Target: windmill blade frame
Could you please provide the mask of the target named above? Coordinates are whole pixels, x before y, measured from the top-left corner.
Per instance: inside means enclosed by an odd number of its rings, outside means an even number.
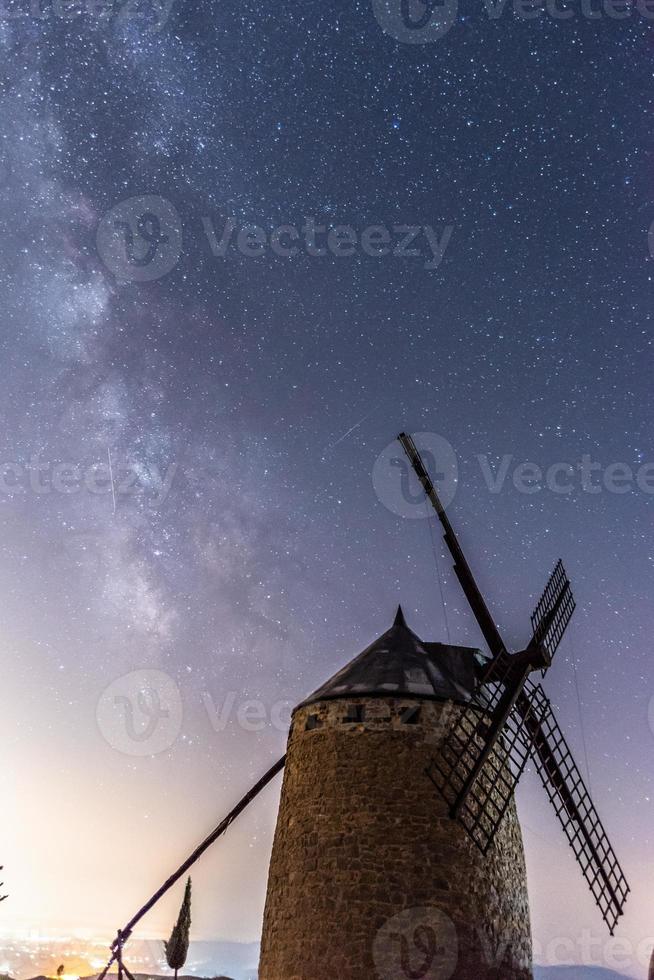
[[[399,434],[398,438],[445,531],[444,538],[454,560],[454,569],[493,658],[507,652],[505,645],[479,588],[443,506],[432,480],[425,467],[419,452],[412,437],[404,432]]]
[[[532,615],[533,636],[528,647],[519,654],[510,655],[491,616],[412,437],[402,432],[398,438],[445,530],[445,540],[455,560],[454,568],[493,657],[471,700],[440,747],[426,772],[450,805],[450,812],[484,853],[489,849],[531,754],[554,809],[611,935],[629,894],[629,886],[543,688],[529,681],[529,674],[539,667],[544,675],[556,653],[576,606],[566,571],[559,560]]]
[[[559,559],[531,616],[533,634],[531,644],[541,644],[551,662],[559,646],[576,607],[570,583],[561,559]]]
[[[497,717],[508,688],[498,681],[491,685],[482,682],[432,759],[427,774],[449,804],[451,815],[457,819],[473,842],[486,854],[494,840],[521,776],[531,758],[597,905],[612,936],[630,890],[624,874],[543,688],[525,679],[504,719]]]
[[[483,681],[475,691],[469,704],[463,708],[427,770],[428,775],[450,806],[450,815],[459,821],[475,844],[485,855],[493,841],[513,797],[516,786],[531,756],[542,709],[539,701],[529,705],[528,712],[533,715],[535,724],[527,729],[523,714],[515,707],[524,687],[524,675],[511,684],[511,675],[514,671],[508,655],[493,662],[494,682]],[[510,662],[498,664],[498,660]]]
[[[539,776],[598,907],[612,935],[616,924],[623,911],[630,889],[625,876],[550,703],[541,685],[527,683],[523,700],[529,704],[534,700],[545,706],[536,729],[530,718],[525,719],[526,727],[532,729],[532,755]],[[526,705],[518,701],[518,710],[525,710]]]

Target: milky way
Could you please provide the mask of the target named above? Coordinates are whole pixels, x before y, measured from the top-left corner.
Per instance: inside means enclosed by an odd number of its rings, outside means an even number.
[[[5,798],[1,856],[12,900],[2,907],[3,928],[113,933],[283,748],[286,710],[388,627],[400,599],[411,625],[425,638],[482,643],[438,541],[425,520],[406,520],[395,512],[401,466],[388,467],[386,490],[373,480],[375,462],[401,429],[440,434],[453,448],[460,478],[449,512],[509,642],[526,642],[530,610],[559,554],[573,579],[579,610],[547,684],[634,890],[622,931],[634,948],[654,932],[647,906],[652,864],[651,673],[652,592],[652,263],[647,234],[654,217],[650,128],[653,96],[651,20],[635,5],[622,18],[579,2],[527,19],[508,6],[463,1],[436,36],[403,38],[393,2],[247,3],[210,5],[8,4],[1,15],[0,192],[2,335],[0,494]],[[197,872],[197,935],[252,940],[258,936],[276,799],[272,791]],[[584,928],[604,938],[602,924],[535,780],[529,774],[520,793],[537,943],[570,936],[576,960]],[[108,686],[136,670],[162,670],[178,692],[184,715],[173,743],[151,756],[119,751],[98,724],[98,704]],[[526,485],[515,467],[534,462],[544,477]],[[149,921],[154,933],[168,922],[167,906]],[[264,724],[242,722],[252,700]],[[634,953],[624,972],[643,976]]]

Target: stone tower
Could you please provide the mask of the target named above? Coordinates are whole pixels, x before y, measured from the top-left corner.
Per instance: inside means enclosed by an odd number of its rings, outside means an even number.
[[[512,801],[493,844],[484,857],[449,814],[445,803],[425,771],[438,746],[476,682],[483,659],[478,650],[422,641],[407,627],[400,608],[392,628],[295,709],[290,730],[284,781],[270,867],[258,980],[531,980],[531,940],[524,854],[515,805]]]

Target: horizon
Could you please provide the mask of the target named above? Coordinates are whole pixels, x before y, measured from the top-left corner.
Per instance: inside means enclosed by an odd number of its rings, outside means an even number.
[[[200,959],[200,953],[197,947],[203,944],[227,949],[234,946],[242,946],[245,961],[253,946],[258,948],[258,943],[235,943],[229,940],[192,940],[187,965],[179,973],[180,980],[188,977],[209,980],[220,972],[230,973],[229,969],[219,962],[220,953],[216,951],[208,958]],[[585,964],[552,956],[534,960],[534,965],[542,969],[566,971],[569,967],[584,966],[591,970],[612,971],[618,977],[638,977],[642,975],[643,962],[619,965],[619,954],[614,962],[608,956],[608,961],[598,962],[596,958]],[[151,936],[140,940],[147,950],[145,958],[141,949],[134,962],[130,962],[130,970],[135,976],[159,978],[171,975],[162,953],[157,961],[155,954],[156,945],[161,946],[161,939]],[[40,944],[63,947],[41,957],[40,964],[53,964],[62,960],[79,964],[85,962],[82,957],[72,951],[78,941],[73,937],[63,937],[47,939],[41,937]],[[34,980],[42,976],[52,980],[56,980],[56,966],[51,971],[38,969],[34,972],[18,972],[6,971],[2,968],[8,963],[0,964],[0,976],[7,976],[14,980]],[[90,954],[87,962],[90,967],[95,962],[96,969],[71,971],[66,966],[65,980],[87,980],[98,975],[105,962],[101,957],[94,960]],[[234,972],[239,975],[233,980],[256,980],[256,972],[235,968]],[[96,938],[91,944],[96,945],[98,953],[101,949],[108,949],[109,941],[103,947],[101,938]],[[148,960],[160,968],[147,969]],[[116,976],[117,972],[113,966],[108,975]]]

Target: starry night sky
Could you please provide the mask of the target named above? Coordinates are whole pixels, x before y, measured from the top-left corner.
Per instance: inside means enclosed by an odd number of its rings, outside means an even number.
[[[585,491],[520,493],[509,478],[500,493],[490,493],[477,457],[576,466],[585,454],[605,467],[654,463],[650,226],[654,216],[650,127],[654,97],[652,23],[634,9],[626,19],[581,17],[520,20],[509,8],[492,20],[481,2],[462,1],[453,28],[431,44],[403,44],[382,29],[368,0],[175,4],[160,30],[147,2],[128,15],[37,17],[27,4],[7,7],[0,21],[0,285],[2,298],[0,463],[12,473],[0,493],[3,770],[2,855],[10,898],[2,907],[2,928],[111,935],[281,752],[286,738],[279,725],[246,732],[235,717],[244,700],[296,703],[389,626],[398,600],[423,638],[482,643],[436,534],[425,520],[403,520],[373,487],[373,464],[400,430],[438,433],[450,442],[458,460],[459,486],[449,511],[508,643],[517,648],[529,639],[529,614],[559,554],[573,581],[578,611],[546,684],[634,891],[619,932],[635,944],[654,933],[651,917],[652,827],[651,633],[653,625],[652,495],[633,485],[623,493]],[[258,939],[278,786],[268,791],[194,875],[197,937]],[[326,226],[415,225],[454,229],[438,269],[426,269],[424,257],[346,255],[212,255],[202,223],[302,227],[307,216]],[[520,791],[536,940],[606,933],[536,780],[528,774]],[[99,729],[95,710],[107,686],[133,670],[155,668],[170,675],[185,710],[180,737],[151,759],[115,750]],[[118,275],[95,241],[111,210],[144,194],[169,201],[184,232],[178,263],[152,282]],[[61,492],[49,482],[53,466],[105,467],[109,452],[117,476],[129,469],[135,492]],[[231,696],[235,708],[223,726],[211,725],[206,708]],[[17,476],[32,460],[43,464],[44,493]],[[169,928],[170,903],[146,923],[153,933]],[[157,495],[160,473],[171,473],[170,491]]]

